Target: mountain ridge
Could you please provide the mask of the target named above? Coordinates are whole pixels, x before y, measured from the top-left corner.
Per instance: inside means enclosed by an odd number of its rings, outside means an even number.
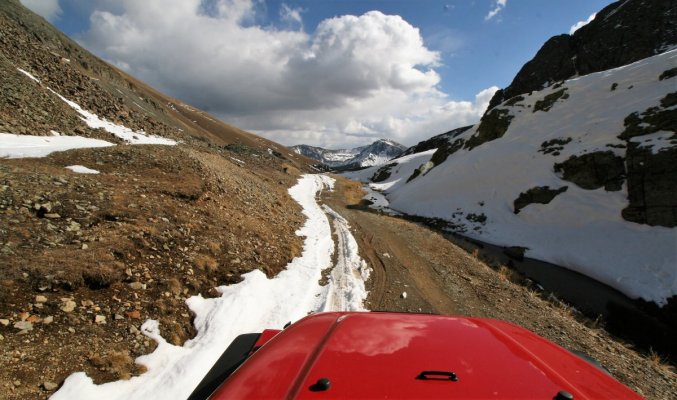
[[[341,170],[359,169],[365,167],[383,164],[389,160],[398,156],[408,148],[389,139],[379,139],[368,145],[358,147],[350,149],[341,149],[333,150],[307,145],[300,145],[290,146],[289,148],[296,153],[318,161],[330,168]]]
[[[496,92],[490,102],[487,112],[499,104],[516,96],[530,92],[569,78],[615,68],[640,60],[667,50],[669,46],[677,43],[677,7],[672,0],[619,0],[599,11],[591,22],[577,30],[573,35],[565,34],[552,37],[540,48],[535,56],[522,67],[509,86]]]

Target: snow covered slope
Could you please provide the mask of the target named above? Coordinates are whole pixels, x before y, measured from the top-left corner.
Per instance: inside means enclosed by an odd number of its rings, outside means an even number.
[[[317,160],[331,168],[342,169],[352,169],[372,166],[384,164],[389,160],[402,154],[406,147],[393,141],[385,139],[380,139],[367,146],[350,149],[330,150],[322,148],[305,145],[297,145],[289,148],[298,154]]]
[[[677,292],[677,230],[674,219],[677,209],[677,135],[675,126],[677,106],[677,49],[623,67],[572,79],[534,92],[509,99],[486,114],[480,123],[441,145],[434,154],[420,153],[393,161],[392,173],[379,175],[379,168],[372,168],[350,175],[365,181],[382,180],[371,186],[385,190],[391,209],[410,214],[443,218],[465,235],[498,245],[527,247],[526,256],[547,261],[583,273],[618,289],[633,298],[642,298],[662,305]],[[418,169],[417,176],[405,174]]]

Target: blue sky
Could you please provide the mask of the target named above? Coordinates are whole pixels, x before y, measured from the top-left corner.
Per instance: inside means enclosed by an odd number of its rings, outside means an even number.
[[[208,111],[226,121],[286,144],[304,143],[334,147],[362,145],[382,136],[408,144],[478,120],[495,88],[507,86],[517,72],[551,36],[569,32],[573,25],[613,2],[608,0],[368,0],[143,0],[22,0],[88,49],[161,90]]]
[[[445,93],[456,99],[470,99],[481,90],[493,85],[504,87],[508,85],[524,63],[531,59],[546,40],[552,36],[569,32],[571,26],[612,3],[610,0],[511,0],[493,19],[485,20],[486,15],[495,7],[496,1],[468,0],[445,1],[439,0],[307,0],[303,1],[269,1],[269,14],[276,24],[283,25],[276,12],[282,3],[304,10],[302,14],[305,31],[313,31],[323,19],[346,14],[360,15],[371,10],[379,10],[387,14],[400,15],[408,22],[419,29],[428,48],[441,52],[443,66],[436,69],[442,77],[440,85]]]

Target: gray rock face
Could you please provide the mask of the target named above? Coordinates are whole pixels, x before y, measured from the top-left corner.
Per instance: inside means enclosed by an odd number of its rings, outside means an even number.
[[[470,124],[469,126],[461,127],[439,135],[437,135],[431,138],[421,142],[407,149],[401,156],[409,155],[443,147],[449,144],[452,139],[458,136],[473,127]]]
[[[373,183],[374,182],[380,182],[384,181],[390,177],[391,173],[391,169],[398,165],[395,163],[391,163],[393,164],[388,164],[378,169],[371,179]]]
[[[677,196],[675,192],[675,184],[677,180],[677,146],[654,154],[649,148],[641,148],[638,144],[630,142],[626,155],[628,172],[628,192],[629,206],[622,211],[622,215],[625,220],[644,224],[671,227],[677,226]]]
[[[493,109],[482,117],[476,134],[471,137],[465,144],[465,148],[472,150],[474,148],[482,144],[502,137],[508,129],[511,121],[514,117],[510,115],[508,110],[504,109]]]
[[[533,112],[542,111],[546,112],[550,110],[559,99],[566,99],[570,96],[566,93],[567,88],[564,88],[545,96],[544,99],[537,101],[534,105]]]
[[[514,213],[518,214],[522,209],[530,204],[548,204],[559,194],[564,192],[568,189],[568,185],[557,189],[552,189],[547,186],[541,186],[539,187],[535,187],[530,189],[525,192],[520,193],[517,199],[514,200]]]
[[[677,103],[677,92],[672,92],[662,98],[658,107],[652,107],[641,113],[634,113],[625,118],[625,131],[618,137],[627,141],[626,157],[629,205],[622,212],[623,218],[629,221],[643,224],[673,227],[677,226],[677,175],[677,145],[677,110],[673,108]],[[651,146],[643,146],[631,140],[660,131],[665,132],[673,132],[672,140],[673,146],[669,148],[654,152]],[[658,79],[676,79],[674,74],[668,70]]]
[[[540,89],[547,84],[565,80],[577,75],[584,75],[622,66],[659,53],[665,50],[669,45],[677,43],[677,3],[673,0],[620,0],[599,11],[594,20],[571,35],[566,34],[553,37],[546,42],[531,61],[525,64],[508,87],[497,92],[490,102],[489,109],[517,95]]]
[[[608,191],[620,191],[625,177],[625,170],[624,161],[622,157],[617,156],[611,151],[588,153],[580,156],[573,156],[561,163],[554,164],[554,171],[563,173],[562,179],[572,182],[583,189],[594,190],[603,187]]]

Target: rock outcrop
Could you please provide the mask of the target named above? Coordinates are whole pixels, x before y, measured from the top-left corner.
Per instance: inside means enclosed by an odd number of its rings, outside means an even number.
[[[606,70],[629,64],[667,50],[668,45],[677,43],[677,3],[673,0],[621,0],[607,6],[597,14],[594,20],[571,35],[565,34],[553,37],[544,44],[533,59],[525,64],[508,87],[496,92],[489,105],[489,110],[506,100],[518,95],[540,89],[547,85],[573,77]]]

